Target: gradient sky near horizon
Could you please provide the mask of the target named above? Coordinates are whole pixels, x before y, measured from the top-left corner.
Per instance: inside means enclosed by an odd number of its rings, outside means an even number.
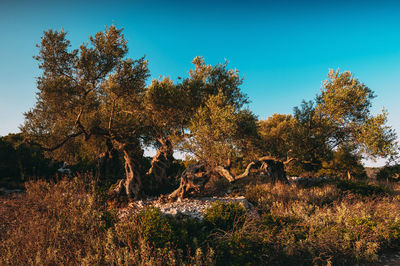
[[[35,105],[36,77],[41,74],[33,57],[39,51],[35,46],[46,29],[65,29],[74,49],[82,43],[88,41],[88,37],[114,23],[118,27],[122,27],[130,49],[128,57],[137,58],[146,54],[152,78],[168,76],[174,79],[187,76],[193,58],[198,55],[204,56],[206,63],[214,64],[228,60],[230,68],[237,68],[244,77],[242,88],[252,101],[249,106],[262,120],[275,113],[292,113],[293,107],[300,104],[302,99],[313,99],[320,90],[321,84],[330,69],[349,70],[379,96],[374,100],[373,111],[378,112],[384,107],[389,111],[389,122],[400,134],[400,11],[400,4],[395,1],[250,1],[100,1],[36,1],[0,0],[0,136],[19,131],[18,126],[23,123],[23,113]]]

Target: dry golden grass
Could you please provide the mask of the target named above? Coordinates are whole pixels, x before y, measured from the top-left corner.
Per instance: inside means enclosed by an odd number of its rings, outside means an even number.
[[[246,215],[240,206],[218,203],[206,212],[205,219],[200,221],[187,217],[175,218],[162,215],[158,209],[148,208],[123,220],[116,219],[116,210],[109,204],[107,196],[99,192],[94,184],[77,179],[50,183],[39,181],[26,183],[26,194],[1,199],[0,218],[2,223],[8,225],[0,228],[0,265],[44,264],[49,265],[69,264],[156,265],[227,265],[257,264],[294,265],[338,265],[377,261],[379,255],[387,250],[400,247],[400,188],[398,184],[373,185],[347,182],[343,183],[332,182],[308,188],[295,185],[267,184],[247,187],[246,197],[255,205],[255,212]]]

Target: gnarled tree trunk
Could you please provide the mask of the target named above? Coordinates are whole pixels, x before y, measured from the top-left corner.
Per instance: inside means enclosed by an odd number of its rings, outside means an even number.
[[[259,159],[262,163],[260,169],[266,176],[266,181],[276,182],[279,181],[284,183],[288,183],[288,181],[284,167],[285,163],[283,161],[276,159],[272,157],[264,157]]]
[[[119,151],[113,147],[113,146],[110,140],[107,140],[106,143],[107,147],[107,151],[101,154],[97,160],[96,171],[96,176],[99,180],[104,181],[108,181],[115,182],[121,175],[121,162],[119,157]]]
[[[152,160],[151,167],[147,173],[141,172],[140,164],[143,158],[143,151],[139,145],[129,145],[121,144],[120,146],[124,154],[125,166],[125,179],[119,181],[118,185],[115,190],[118,194],[125,194],[130,198],[137,199],[145,195],[150,195],[159,193],[166,189],[172,187],[171,180],[168,172],[173,162],[173,150],[171,142],[165,138],[158,139],[161,146]]]
[[[243,178],[248,177],[252,170],[254,169],[256,174],[261,175],[265,177],[265,181],[277,182],[278,181],[288,183],[286,173],[284,168],[285,162],[282,161],[273,157],[262,157],[255,161],[249,163],[245,170],[242,174],[236,176],[232,175],[229,171],[221,166],[218,166],[213,170],[223,177],[227,179],[231,183]]]
[[[143,195],[143,185],[142,187],[143,182],[141,173],[140,168],[140,159],[143,155],[143,151],[140,148],[140,146],[123,145],[122,151],[123,151],[125,163],[124,168],[125,166],[125,179],[119,181],[117,186],[114,191],[118,194],[126,194],[129,198],[138,199]]]
[[[191,194],[201,193],[204,186],[210,178],[210,172],[207,171],[205,166],[201,164],[196,164],[188,167],[181,175],[181,179],[180,186],[167,197],[171,200],[175,200],[179,198],[184,198]]]
[[[171,143],[169,139],[165,138],[159,138],[158,141],[161,146],[157,151],[156,155],[152,158],[151,167],[146,174],[146,179],[148,184],[146,189],[153,193],[162,191],[162,190],[171,186],[171,182],[168,170],[170,169],[174,159],[173,154],[173,148]]]
[[[249,176],[252,170],[255,170],[255,174],[265,177],[265,181],[288,183],[286,173],[284,168],[285,162],[282,161],[273,157],[263,157],[250,163],[242,174],[235,176],[227,169],[221,166],[217,166],[211,171],[206,171],[207,168],[204,165],[198,164],[191,166],[184,171],[181,176],[181,182],[179,187],[167,197],[171,200],[175,200],[178,198],[184,198],[191,194],[202,192],[212,173],[216,173],[225,178],[231,183]]]

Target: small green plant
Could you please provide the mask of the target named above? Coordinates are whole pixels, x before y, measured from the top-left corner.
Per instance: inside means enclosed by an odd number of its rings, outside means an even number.
[[[136,218],[138,219],[138,232],[139,238],[141,238],[155,247],[170,247],[172,243],[173,239],[174,233],[170,224],[167,219],[163,215],[159,209],[154,207],[147,207],[139,212]]]
[[[218,201],[213,203],[210,207],[205,210],[204,215],[204,220],[205,224],[214,228],[223,230],[227,230],[232,229],[235,225],[242,226],[246,216],[246,210],[244,206],[239,203],[227,203]]]
[[[169,215],[165,217],[168,219],[168,222],[171,226],[174,233],[174,242],[177,248],[183,249],[185,255],[185,249],[188,248],[193,251],[198,249],[202,247],[208,237],[209,231],[204,227],[203,222],[198,219],[192,217],[187,215],[172,216]]]
[[[264,188],[261,186],[251,186],[247,187],[245,196],[248,201],[253,204],[257,206],[259,204],[260,200],[265,193],[266,192]]]

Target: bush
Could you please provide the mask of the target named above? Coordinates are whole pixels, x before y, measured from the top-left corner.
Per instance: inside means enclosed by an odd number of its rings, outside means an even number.
[[[397,182],[400,180],[400,165],[395,165],[391,166],[386,166],[381,169],[380,170],[377,174],[376,177],[376,179],[381,180],[385,180]]]
[[[52,264],[151,265],[240,265],[244,264],[255,265],[344,265],[377,261],[378,255],[390,248],[398,249],[400,245],[400,196],[386,188],[384,193],[379,193],[379,185],[361,184],[357,182],[325,185],[320,187],[304,188],[296,185],[274,184],[259,185],[247,188],[247,197],[256,204],[256,212],[247,212],[243,206],[237,203],[214,202],[205,212],[203,222],[184,215],[171,216],[162,214],[159,209],[151,207],[138,211],[134,210],[124,218],[117,219],[118,209],[111,208],[93,183],[78,179],[62,180],[57,183],[39,181],[26,183],[26,193],[7,199],[0,209],[0,216],[8,225],[0,227],[0,265]],[[390,188],[399,191],[400,184],[392,184]],[[4,215],[4,209],[11,205],[10,213]],[[10,221],[4,220],[4,216],[9,217]],[[355,195],[374,195],[373,197]]]
[[[364,196],[383,195],[387,194],[389,190],[382,185],[380,185],[368,184],[368,183],[360,181],[355,182],[351,181],[340,181],[337,183],[337,187],[343,191],[348,191],[358,195]]]
[[[207,238],[210,232],[204,225],[202,221],[187,215],[181,215],[173,216],[167,215],[166,217],[168,221],[171,226],[174,233],[174,240],[175,246],[183,251],[184,255],[190,255],[185,252],[189,249],[188,251],[194,251],[200,248],[204,248],[204,243],[206,243]]]
[[[20,196],[19,201],[14,200],[14,205],[12,209],[14,220],[9,222],[6,232],[0,232],[0,265],[29,265],[33,264],[60,265],[167,265],[193,264],[195,261],[209,265],[213,263],[213,251],[203,244],[196,253],[180,249],[176,250],[174,241],[178,240],[177,236],[179,227],[173,228],[170,218],[163,216],[157,208],[145,208],[137,214],[132,214],[129,219],[118,220],[116,215],[117,211],[109,207],[95,186],[82,180],[76,178],[71,180],[62,180],[57,183],[40,181],[26,183],[26,194]],[[202,254],[210,257],[206,259],[198,256]],[[197,230],[190,234],[197,235]]]
[[[270,253],[265,250],[266,246],[262,242],[252,231],[234,231],[223,235],[219,235],[214,238],[214,245],[216,252],[216,261],[217,265],[254,265],[257,263],[263,263],[263,257]]]
[[[99,239],[103,238],[115,220],[111,213],[106,210],[97,196],[91,192],[91,188],[78,179],[72,181],[62,180],[57,183],[50,183],[42,181],[26,183],[26,194],[25,203],[18,207],[18,216],[21,222],[9,231],[0,245],[0,264],[5,265],[11,264],[15,265],[38,264],[76,264],[78,259],[90,254],[94,247],[99,246]]]
[[[138,234],[139,238],[148,243],[154,247],[158,248],[171,247],[173,239],[174,233],[168,219],[166,219],[158,208],[152,207],[147,207],[139,212],[136,218],[138,219]]]
[[[246,217],[246,210],[244,206],[238,203],[228,203],[218,201],[213,203],[210,207],[205,210],[204,215],[204,223],[210,227],[222,230],[227,230],[232,229],[235,225],[240,227],[243,223]]]

